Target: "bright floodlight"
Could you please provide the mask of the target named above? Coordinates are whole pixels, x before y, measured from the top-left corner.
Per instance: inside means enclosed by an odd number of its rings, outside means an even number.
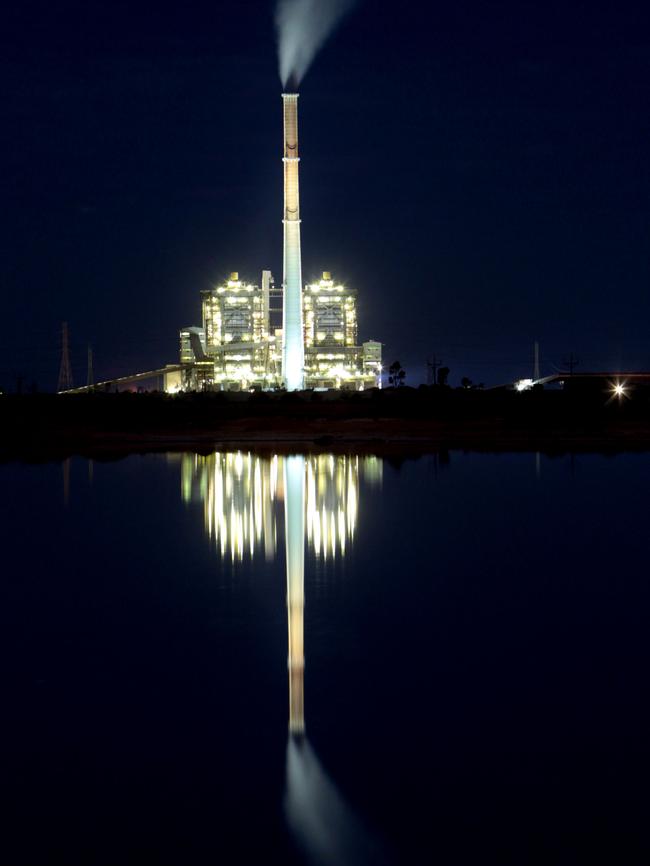
[[[528,378],[517,381],[515,384],[516,390],[520,392],[522,391],[529,390],[532,388],[534,381],[535,380]]]
[[[620,398],[626,395],[626,391],[624,383],[616,383],[613,387],[613,394]]]

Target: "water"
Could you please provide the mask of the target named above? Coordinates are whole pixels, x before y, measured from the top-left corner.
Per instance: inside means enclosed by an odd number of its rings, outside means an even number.
[[[343,456],[269,457],[244,454],[135,456],[114,462],[0,466],[4,495],[1,620],[3,709],[1,862],[16,864],[310,864],[647,863],[648,679],[650,595],[647,564],[649,455],[542,457],[468,454],[400,460]]]

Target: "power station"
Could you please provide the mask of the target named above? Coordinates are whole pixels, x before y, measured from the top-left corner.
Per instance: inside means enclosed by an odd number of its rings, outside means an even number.
[[[298,125],[298,93],[283,93],[283,147],[284,193],[283,226],[283,280],[281,292],[276,291],[270,270],[262,271],[261,285],[241,280],[238,272],[232,272],[228,280],[201,293],[202,325],[183,328],[180,332],[180,356],[178,364],[170,365],[165,373],[165,390],[171,393],[190,390],[270,390],[284,387],[288,390],[339,388],[357,390],[381,386],[381,343],[373,340],[358,344],[357,291],[337,283],[327,271],[319,281],[303,286],[301,260]],[[282,303],[281,328],[273,319],[279,309],[272,304],[280,295]]]

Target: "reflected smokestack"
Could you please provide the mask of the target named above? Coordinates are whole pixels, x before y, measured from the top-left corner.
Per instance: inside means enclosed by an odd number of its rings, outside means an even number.
[[[304,385],[304,341],[302,319],[302,287],[299,196],[299,171],[297,93],[283,93],[284,122],[284,215],[283,219],[284,229],[283,280],[284,284],[282,376],[287,390],[301,390]]]
[[[289,731],[295,735],[302,735],[305,729],[304,716],[304,493],[305,459],[301,456],[290,456],[285,459],[284,467],[285,497],[285,529],[287,586],[289,697]]]

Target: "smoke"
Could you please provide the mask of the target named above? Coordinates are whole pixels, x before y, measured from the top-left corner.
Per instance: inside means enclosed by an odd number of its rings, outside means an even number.
[[[278,0],[276,9],[275,20],[278,38],[280,76],[284,87],[291,78],[293,84],[297,87],[311,64],[316,54],[340,21],[356,4],[357,0]]]

